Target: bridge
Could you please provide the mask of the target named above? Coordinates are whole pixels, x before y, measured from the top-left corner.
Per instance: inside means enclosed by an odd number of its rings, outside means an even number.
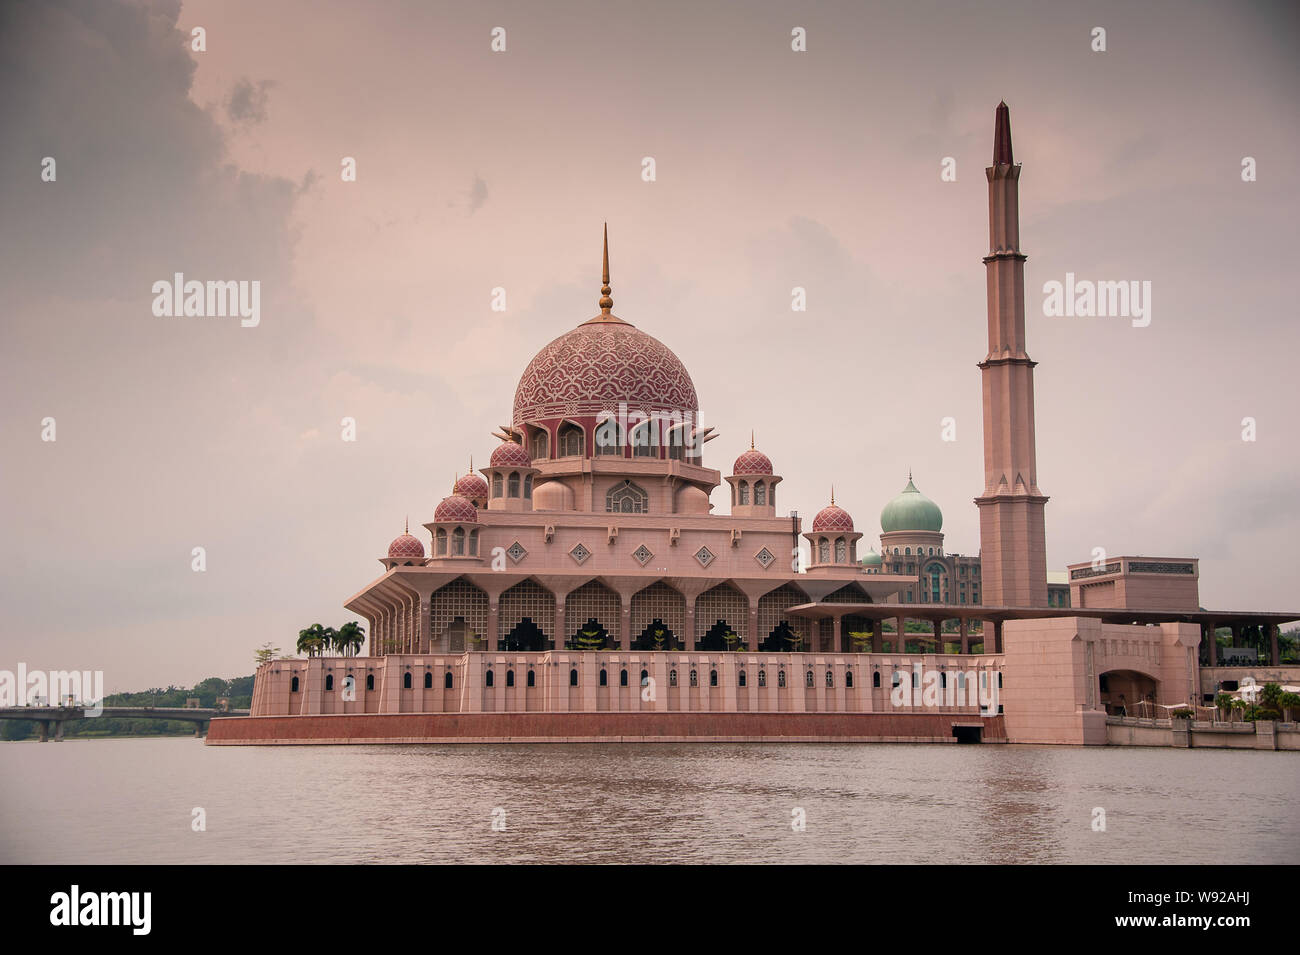
[[[170,720],[195,723],[195,737],[204,737],[209,722],[216,718],[248,716],[249,710],[225,710],[213,708],[143,706],[139,707],[103,707],[98,716],[114,718]],[[50,730],[53,723],[55,741],[61,741],[64,737],[63,731],[64,723],[71,720],[92,719],[97,718],[88,714],[85,706],[22,706],[0,708],[0,719],[28,720],[38,723],[40,730],[39,741],[44,742],[50,740]]]

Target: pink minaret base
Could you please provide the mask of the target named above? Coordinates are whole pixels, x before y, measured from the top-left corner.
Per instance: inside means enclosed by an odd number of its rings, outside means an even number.
[[[1047,607],[1046,556],[1044,506],[1048,499],[1037,487],[1034,410],[1033,363],[1025,351],[1024,282],[1025,255],[1019,250],[1018,183],[1021,167],[1013,163],[1009,111],[1004,102],[997,107],[993,164],[985,169],[989,185],[990,253],[986,256],[989,352],[978,367],[982,370],[985,484],[983,493],[975,499],[980,515],[982,584],[984,605]]]

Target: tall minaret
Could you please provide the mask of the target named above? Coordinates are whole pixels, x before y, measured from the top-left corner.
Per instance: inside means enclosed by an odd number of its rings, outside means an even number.
[[[985,169],[989,185],[990,254],[986,256],[989,352],[978,367],[982,370],[985,488],[975,501],[980,512],[982,603],[987,605],[1047,607],[1044,505],[1048,499],[1037,487],[1034,414],[1033,363],[1025,352],[1024,273],[1025,255],[1020,251],[1018,225],[1018,182],[1021,166],[1013,164],[1009,109],[1003,101],[996,110],[993,164]]]

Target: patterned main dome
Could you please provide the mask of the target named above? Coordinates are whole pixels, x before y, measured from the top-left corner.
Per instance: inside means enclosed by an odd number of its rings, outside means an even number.
[[[740,475],[751,474],[756,475],[773,475],[773,468],[771,460],[764,454],[751,447],[737,458],[733,466],[733,475]]]
[[[514,425],[566,416],[593,415],[619,411],[619,402],[626,402],[629,411],[688,411],[698,417],[698,398],[692,379],[678,357],[658,340],[616,317],[605,313],[550,342],[529,363],[519,381],[514,400]]]
[[[425,557],[423,545],[418,539],[408,533],[403,533],[390,543],[387,556],[391,559],[421,559]]]
[[[485,479],[476,473],[470,472],[458,479],[455,484],[453,493],[471,500],[486,499],[489,493],[488,485]]]
[[[435,522],[477,523],[478,519],[477,510],[471,501],[454,493],[453,495],[443,499],[436,508],[434,518]]]
[[[848,512],[832,503],[818,512],[813,520],[812,528],[813,532],[850,532],[854,530],[853,521]]]
[[[508,467],[531,468],[531,461],[527,452],[521,445],[513,441],[503,441],[493,452],[490,459],[490,466],[503,468]],[[486,492],[486,483],[484,487]]]
[[[941,510],[934,502],[918,491],[909,476],[909,481],[903,491],[885,506],[881,513],[880,521],[883,532],[904,531],[920,531],[941,532],[943,521]]]

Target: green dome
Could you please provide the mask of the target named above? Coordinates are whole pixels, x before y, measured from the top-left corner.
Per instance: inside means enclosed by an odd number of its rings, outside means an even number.
[[[884,532],[903,531],[922,531],[939,532],[942,528],[942,513],[937,505],[918,491],[909,476],[908,484],[900,494],[887,504],[881,513],[881,527]]]
[[[872,548],[860,561],[860,564],[866,566],[883,566],[883,557]]]

